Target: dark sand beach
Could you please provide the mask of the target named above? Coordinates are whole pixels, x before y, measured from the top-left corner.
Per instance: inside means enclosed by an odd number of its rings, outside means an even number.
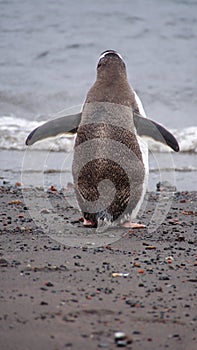
[[[197,334],[197,255],[196,246],[197,192],[174,192],[170,209],[162,224],[152,233],[145,229],[130,231],[124,228],[122,238],[111,244],[89,248],[64,245],[53,239],[30,217],[31,212],[27,206],[25,198],[39,198],[39,189],[22,189],[18,187],[1,186],[0,191],[1,202],[0,215],[0,271],[1,275],[0,298],[1,305],[0,328],[0,350],[43,349],[55,350],[66,349],[96,349],[100,348],[115,349],[122,346],[127,349],[179,349],[196,350]],[[54,212],[59,216],[77,232],[81,233],[85,230],[79,220],[80,214],[66,203],[62,193],[51,189],[46,194],[53,205]],[[140,219],[147,226],[158,199],[158,193],[149,193],[148,204]],[[126,333],[119,342],[115,342],[115,335],[117,331]],[[41,217],[47,213],[46,208]],[[56,225],[58,231],[58,219]]]

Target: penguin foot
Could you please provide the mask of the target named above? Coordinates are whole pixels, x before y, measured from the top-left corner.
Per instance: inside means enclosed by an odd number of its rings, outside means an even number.
[[[95,227],[96,223],[95,222],[90,220],[85,220],[87,219],[83,218],[83,225],[86,227]]]
[[[126,221],[120,225],[122,226],[122,227],[134,229],[138,229],[145,228],[146,226],[142,224],[134,223],[130,221]]]

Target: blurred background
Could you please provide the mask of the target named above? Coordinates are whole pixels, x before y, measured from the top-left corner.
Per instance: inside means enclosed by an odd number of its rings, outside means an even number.
[[[161,2],[154,0],[142,0],[136,1],[126,0],[100,1],[94,2],[90,0],[54,0],[0,0],[0,149],[1,153],[0,172],[1,182],[14,183],[22,178],[24,185],[48,186],[52,184],[59,187],[66,185],[68,181],[72,181],[71,172],[72,150],[73,142],[66,138],[40,143],[30,150],[25,148],[25,139],[30,131],[44,121],[54,117],[61,109],[67,114],[74,111],[80,111],[88,90],[95,80],[97,62],[101,52],[108,49],[117,50],[122,56],[126,64],[129,80],[141,99],[148,117],[164,125],[175,134],[180,144],[181,150],[180,154],[169,153],[158,144],[150,146],[150,173],[149,190],[155,189],[157,181],[174,179],[178,190],[195,190],[197,170],[197,115],[197,2],[193,0],[168,0]]]

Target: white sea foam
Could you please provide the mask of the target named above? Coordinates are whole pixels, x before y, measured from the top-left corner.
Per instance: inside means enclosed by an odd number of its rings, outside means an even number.
[[[170,130],[171,132],[176,138],[179,144],[180,150],[180,152],[184,152],[197,153],[197,126],[190,126],[192,127],[188,127],[181,130]],[[153,152],[173,152],[171,148],[160,143],[152,141],[153,140],[148,139],[148,143],[149,149]]]
[[[29,133],[34,129],[46,121],[31,121],[24,119],[17,118],[13,115],[9,116],[4,116],[0,118],[0,149],[15,150],[25,150],[26,148],[25,141]],[[197,126],[193,126],[178,130],[170,130],[177,139],[180,147],[180,152],[184,152],[197,153]],[[64,136],[53,139],[45,140],[34,145],[33,148],[36,150],[43,150],[64,151],[70,149],[72,143],[69,137]],[[160,143],[148,139],[149,148],[151,152],[171,152],[170,148]]]
[[[13,150],[25,150],[26,148],[25,141],[29,133],[34,129],[41,125],[47,121],[30,121],[25,119],[19,118],[15,118],[17,117],[13,116],[4,116],[0,118],[0,149]],[[48,139],[37,143],[33,146],[34,150],[45,150],[60,151],[64,151],[69,149],[71,143],[70,138],[66,137],[61,137],[54,139]]]

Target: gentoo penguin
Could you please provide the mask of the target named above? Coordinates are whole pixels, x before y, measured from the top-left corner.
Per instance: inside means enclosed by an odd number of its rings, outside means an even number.
[[[150,137],[169,146],[175,151],[179,150],[178,143],[172,134],[159,124],[146,118],[145,113],[139,98],[128,82],[125,64],[120,54],[113,50],[107,50],[100,55],[97,67],[97,77],[95,82],[88,93],[81,113],[52,120],[33,130],[27,138],[26,144],[30,145],[43,139],[65,133],[76,133],[72,171],[77,199],[84,218],[84,225],[95,227],[105,224],[117,223],[130,224],[136,216],[144,199],[148,177],[148,149],[143,137]]]

